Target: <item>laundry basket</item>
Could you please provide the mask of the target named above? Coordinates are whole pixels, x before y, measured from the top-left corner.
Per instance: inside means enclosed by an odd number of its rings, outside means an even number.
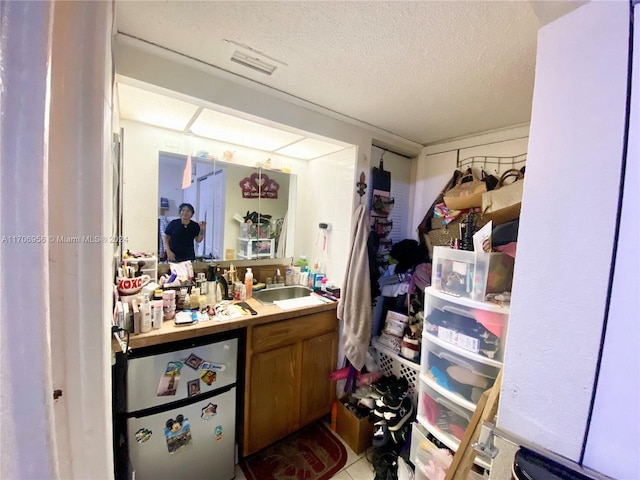
[[[398,378],[403,377],[407,380],[409,387],[409,393],[415,402],[417,400],[418,380],[420,369],[420,364],[411,361],[401,356],[397,353],[379,342],[377,337],[372,338],[372,345],[376,351],[376,359],[378,366],[386,376],[395,376]]]

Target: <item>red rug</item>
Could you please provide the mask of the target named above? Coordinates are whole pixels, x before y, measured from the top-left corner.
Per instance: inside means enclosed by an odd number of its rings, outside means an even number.
[[[328,480],[345,466],[347,458],[347,453],[345,448],[337,437],[321,422],[316,422],[296,432],[275,444],[245,458],[240,464],[247,480]]]

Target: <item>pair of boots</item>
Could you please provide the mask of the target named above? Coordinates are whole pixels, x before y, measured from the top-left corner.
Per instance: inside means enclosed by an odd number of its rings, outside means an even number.
[[[375,401],[375,407],[372,413],[374,426],[373,443],[375,447],[386,446],[389,442],[402,446],[408,441],[414,409],[412,401],[408,394],[409,387],[408,382],[405,378],[392,377],[382,377],[375,385],[375,391],[379,396]]]

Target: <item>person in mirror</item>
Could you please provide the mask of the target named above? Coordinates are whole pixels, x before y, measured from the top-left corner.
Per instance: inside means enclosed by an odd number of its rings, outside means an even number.
[[[193,261],[196,259],[194,245],[194,241],[200,243],[203,239],[206,225],[206,221],[196,222],[191,220],[195,212],[194,207],[188,203],[183,203],[179,207],[180,218],[171,221],[166,228],[163,237],[163,241],[168,260],[172,262]]]

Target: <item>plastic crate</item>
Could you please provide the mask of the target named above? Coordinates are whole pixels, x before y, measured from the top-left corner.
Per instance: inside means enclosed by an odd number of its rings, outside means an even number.
[[[372,344],[376,351],[376,357],[377,365],[386,376],[396,376],[397,378],[404,377],[407,381],[409,385],[409,395],[416,401],[419,387],[418,382],[420,371],[420,364],[411,361],[401,356],[392,350],[378,342],[377,337],[372,340]]]

